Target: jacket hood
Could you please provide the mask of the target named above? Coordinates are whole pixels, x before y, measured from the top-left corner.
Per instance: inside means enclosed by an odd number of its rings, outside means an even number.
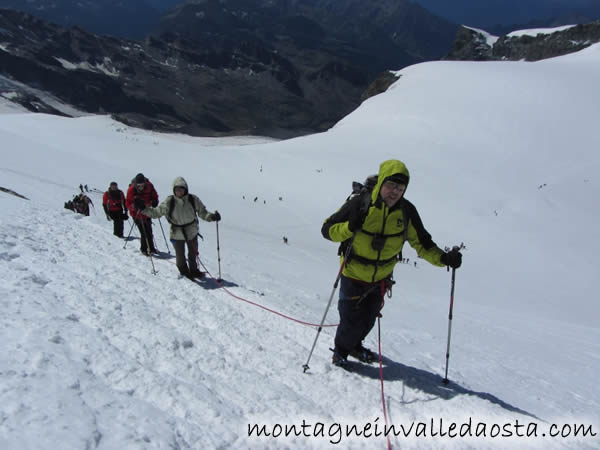
[[[375,187],[372,192],[372,202],[375,203],[378,199],[381,187],[384,181],[388,178],[395,175],[401,175],[407,179],[407,186],[410,178],[409,172],[404,163],[398,160],[388,160],[381,163],[378,175],[377,183]]]
[[[183,177],[179,176],[175,178],[172,185],[173,187],[173,192],[174,194],[175,187],[184,187],[185,189],[185,193],[187,196],[188,192],[188,185],[186,181]]]

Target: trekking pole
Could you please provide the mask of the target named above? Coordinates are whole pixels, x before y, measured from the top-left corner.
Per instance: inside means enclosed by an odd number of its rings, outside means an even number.
[[[455,275],[456,269],[452,267],[451,284],[450,303],[449,310],[449,314],[448,335],[447,340],[446,361],[445,376],[442,381],[446,386],[449,382],[447,377],[448,373],[448,369],[450,350],[451,333],[453,314],[454,293],[455,283]],[[458,251],[463,248],[464,248],[464,244],[461,244],[461,246],[454,246],[451,251]]]
[[[164,241],[165,239],[165,244],[167,248],[169,254],[171,254],[169,246],[167,242],[165,234],[160,217],[159,216],[159,221],[160,227],[163,235]]]
[[[135,222],[132,218],[132,223],[133,221],[132,225],[134,232],[135,230],[137,235],[137,229],[133,226],[135,223]]]
[[[442,379],[443,384],[448,385],[449,381],[447,377],[448,373],[448,369],[450,350],[451,331],[453,314],[454,289],[455,283],[455,273],[456,269],[452,268],[451,286],[450,305],[449,310],[449,314],[448,335],[447,340],[446,361],[445,376],[443,380]]]
[[[345,253],[338,273],[330,296],[324,313],[320,323],[313,343],[306,362],[303,366],[304,373],[310,369],[309,364],[311,358],[318,339],[323,327],[324,322],[328,313],[328,311],[342,275],[343,270],[345,266],[351,251],[354,239],[356,232],[355,232],[350,241]]]
[[[147,246],[148,255],[150,259],[152,267],[152,274],[156,276],[157,270],[156,272],[155,267],[153,261],[152,254],[149,249],[151,249],[145,222],[141,220],[143,232],[144,232],[144,236],[146,240]]]
[[[219,221],[216,221],[216,229],[217,245],[218,265],[218,275],[217,282],[221,283],[223,281],[221,277],[221,265],[220,250],[219,229]]]
[[[130,230],[126,238],[125,239],[125,243],[123,247],[123,249],[125,249],[129,240],[130,237],[133,230],[133,228],[135,224],[135,220],[133,220],[131,224]]]

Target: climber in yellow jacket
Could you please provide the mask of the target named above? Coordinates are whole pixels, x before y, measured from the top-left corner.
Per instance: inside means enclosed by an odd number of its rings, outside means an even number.
[[[401,258],[401,251],[406,240],[413,247],[421,258],[436,266],[457,268],[461,266],[462,256],[458,250],[446,252],[439,248],[424,227],[415,206],[404,197],[410,178],[408,170],[402,161],[389,160],[381,163],[376,185],[371,192],[365,192],[350,199],[335,213],[325,220],[321,230],[324,237],[335,242],[341,242],[340,251],[342,258],[347,257],[342,273],[338,306],[340,320],[335,339],[335,348],[332,362],[339,366],[346,365],[348,354],[364,362],[375,361],[375,354],[363,346],[362,342],[373,327],[383,303],[383,297],[391,282],[394,267]]]

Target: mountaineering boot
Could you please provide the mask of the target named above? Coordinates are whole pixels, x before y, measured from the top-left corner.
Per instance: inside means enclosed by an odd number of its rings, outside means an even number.
[[[377,354],[376,354],[369,349],[365,348],[361,343],[357,347],[350,352],[350,356],[355,358],[362,362],[371,364],[369,363],[375,362],[378,358]]]
[[[333,349],[332,364],[338,367],[342,367],[343,368],[347,365],[347,361],[346,357],[342,356],[337,350]]]
[[[195,270],[190,273],[190,277],[193,278],[202,279],[205,277],[205,273],[199,270]]]
[[[180,270],[180,274],[181,278],[187,278],[191,280],[193,280],[193,278],[191,274],[188,270]]]

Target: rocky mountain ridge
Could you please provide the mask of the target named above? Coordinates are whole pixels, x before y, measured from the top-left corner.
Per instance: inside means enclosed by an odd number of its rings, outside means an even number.
[[[592,23],[575,25],[567,28],[554,31],[550,30],[542,30],[533,36],[534,33],[512,33],[499,37],[494,37],[482,31],[462,26],[457,33],[456,39],[451,50],[445,59],[450,60],[466,60],[483,61],[504,60],[519,61],[517,60],[534,61],[555,57],[578,51],[600,41],[600,20]]]
[[[98,36],[77,28],[69,29],[46,23],[29,15],[9,10],[0,10],[0,67],[2,95],[33,110],[54,113],[60,112],[36,93],[43,92],[83,112],[96,113],[112,113],[117,119],[134,126],[165,131],[176,131],[194,135],[253,134],[287,137],[326,129],[355,107],[368,81],[364,74],[335,61],[314,74],[315,80],[310,86],[303,87],[297,82],[298,71],[290,61],[273,51],[265,51],[251,42],[240,43],[230,49],[212,50],[199,49],[195,43],[172,36],[159,39],[151,37],[141,42]]]
[[[115,118],[131,125],[166,131],[176,131],[196,135],[259,134],[277,137],[287,137],[326,130],[359,105],[364,91],[383,69],[397,69],[422,60],[432,49],[403,48],[402,40],[391,30],[384,31],[388,9],[400,15],[404,0],[384,0],[363,11],[360,2],[353,0],[344,5],[356,10],[340,10],[331,0],[283,0],[276,2],[261,0],[202,0],[187,3],[166,17],[160,29],[141,42],[96,35],[77,27],[67,28],[47,23],[28,14],[11,10],[0,10],[0,93],[32,110],[70,115],[44,99],[41,92],[86,113],[112,113]],[[455,26],[433,19],[423,30],[443,24],[454,35]],[[440,31],[432,32],[429,42],[443,42]],[[355,16],[333,24],[339,13]],[[368,27],[369,17],[373,18],[373,26]],[[422,20],[429,23],[425,12]]]

